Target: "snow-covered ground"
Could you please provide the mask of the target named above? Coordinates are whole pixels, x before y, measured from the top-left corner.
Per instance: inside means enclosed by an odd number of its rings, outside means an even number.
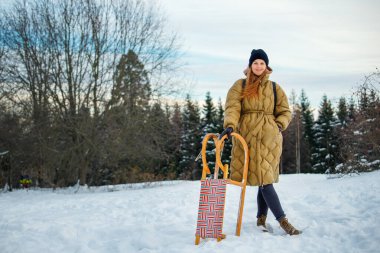
[[[298,228],[305,230],[301,236],[290,236],[284,235],[271,213],[268,219],[274,230],[273,234],[261,232],[256,226],[256,187],[251,187],[247,190],[241,237],[234,236],[240,190],[235,186],[228,186],[225,214],[224,229],[227,238],[218,244],[214,239],[202,240],[200,245],[194,246],[200,182],[181,181],[147,187],[132,188],[120,186],[112,188],[79,189],[77,193],[72,188],[55,192],[44,190],[19,190],[9,193],[0,194],[0,253],[15,252],[160,252],[164,253],[175,252],[277,252],[380,252],[380,170],[358,176],[326,180],[325,175],[281,175],[280,183],[275,186],[289,221]]]

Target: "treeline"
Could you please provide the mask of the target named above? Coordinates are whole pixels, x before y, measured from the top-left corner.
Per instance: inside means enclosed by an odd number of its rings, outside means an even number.
[[[45,127],[43,132],[37,132],[44,138],[39,142],[34,132],[28,129],[34,129],[31,121],[22,114],[17,114],[2,104],[0,121],[2,128],[0,139],[1,150],[8,150],[12,161],[13,182],[17,182],[17,175],[28,173],[43,186],[66,186],[74,183],[79,179],[84,183],[95,185],[179,179],[200,179],[202,167],[200,160],[194,161],[201,149],[201,142],[206,133],[220,133],[223,129],[224,108],[220,98],[216,106],[209,91],[201,106],[187,95],[185,102],[181,104],[175,103],[171,106],[149,98],[150,86],[145,82],[146,74],[136,55],[129,51],[118,66],[118,73],[127,66],[134,66],[133,76],[140,78],[128,84],[138,85],[140,92],[131,94],[131,86],[127,91],[126,82],[117,81],[112,98],[118,97],[120,101],[109,101],[110,107],[107,112],[96,118],[88,112],[76,115],[81,121],[79,146],[74,150],[81,152],[82,163],[70,163],[66,161],[81,161],[79,155],[71,152],[72,146],[65,146],[66,142],[72,145],[70,132],[65,125],[63,129],[53,121],[49,127]],[[368,171],[378,168],[380,155],[379,92],[376,87],[380,84],[380,73],[377,71],[366,78],[364,83],[353,93],[349,100],[341,96],[335,108],[327,96],[323,96],[318,113],[318,117],[314,120],[313,111],[304,90],[298,98],[294,92],[289,96],[293,113],[291,123],[285,133],[281,169],[281,173],[348,173]],[[226,141],[222,158],[223,163],[230,163],[231,141]],[[211,140],[207,153],[210,168],[213,168],[215,157]],[[4,183],[6,172],[6,159],[2,159],[2,174]],[[79,171],[86,171],[82,179]],[[59,146],[49,145],[62,141]],[[31,147],[36,147],[39,153],[35,152]],[[125,96],[119,95],[125,91]],[[137,101],[128,103],[132,99]],[[53,164],[58,167],[47,166]]]
[[[357,87],[350,98],[341,97],[335,107],[325,94],[323,97],[318,112],[318,117],[314,120],[312,108],[304,91],[302,91],[298,99],[294,92],[290,97],[293,110],[293,119],[287,131],[284,132],[284,149],[282,163],[282,171],[285,173],[294,173],[298,172],[307,173],[326,173],[330,174],[343,173],[355,173],[365,171],[369,171],[379,168],[380,160],[380,103],[379,99],[380,77],[380,73],[377,68],[375,72],[365,77],[363,84]]]
[[[179,179],[200,179],[201,163],[195,160],[201,148],[202,137],[209,132],[220,133],[223,129],[223,106],[220,99],[216,106],[209,92],[201,106],[188,96],[183,104],[164,102],[164,95],[176,93],[182,87],[172,79],[178,65],[179,46],[176,35],[166,32],[164,19],[154,6],[149,6],[138,0],[104,1],[37,0],[33,1],[16,2],[10,10],[3,10],[0,16],[0,185],[18,186],[20,175],[29,175],[33,181],[32,185],[43,187],[69,186],[76,183],[96,185]],[[293,119],[284,136],[284,149],[281,168],[283,173],[307,172],[320,173],[352,172],[370,170],[376,165],[379,154],[379,71],[367,77],[350,99],[341,98],[336,110],[326,96],[322,99],[318,119],[314,119],[306,94],[302,92],[300,98],[291,95]],[[222,159],[224,163],[229,163],[231,147],[230,140],[225,146]],[[215,158],[210,144],[207,155],[211,168]]]

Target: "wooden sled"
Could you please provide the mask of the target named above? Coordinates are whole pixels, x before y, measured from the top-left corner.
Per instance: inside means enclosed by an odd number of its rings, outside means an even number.
[[[204,138],[202,142],[202,160],[203,166],[198,214],[195,244],[198,245],[201,239],[210,238],[216,238],[218,242],[227,237],[222,233],[225,203],[226,189],[226,185],[230,184],[241,187],[240,202],[237,221],[236,232],[236,236],[240,236],[241,227],[245,196],[248,170],[249,154],[247,145],[243,137],[236,133],[232,133],[231,135],[239,140],[243,146],[245,156],[243,174],[243,178],[241,182],[235,181],[228,179],[228,165],[223,165],[221,161],[221,152],[224,145],[224,140],[228,137],[225,135],[220,141],[217,134],[209,133]],[[207,178],[211,173],[206,160],[206,150],[207,142],[212,137],[216,148],[216,158],[214,174],[214,178]],[[223,173],[223,179],[218,179],[219,168]]]

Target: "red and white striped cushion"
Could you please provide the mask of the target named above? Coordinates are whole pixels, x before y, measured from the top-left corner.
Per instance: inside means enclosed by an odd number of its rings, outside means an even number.
[[[198,217],[196,235],[205,238],[222,238],[222,231],[224,211],[227,180],[223,179],[206,179],[201,181],[201,188],[199,204]]]

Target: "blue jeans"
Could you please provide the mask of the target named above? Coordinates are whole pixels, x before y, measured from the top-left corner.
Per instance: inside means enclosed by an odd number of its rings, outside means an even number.
[[[258,209],[257,218],[262,215],[266,216],[268,212],[268,208],[271,210],[277,220],[279,220],[284,217],[285,217],[285,214],[283,210],[277,194],[273,186],[273,184],[267,184],[269,185],[259,186],[257,198]]]

